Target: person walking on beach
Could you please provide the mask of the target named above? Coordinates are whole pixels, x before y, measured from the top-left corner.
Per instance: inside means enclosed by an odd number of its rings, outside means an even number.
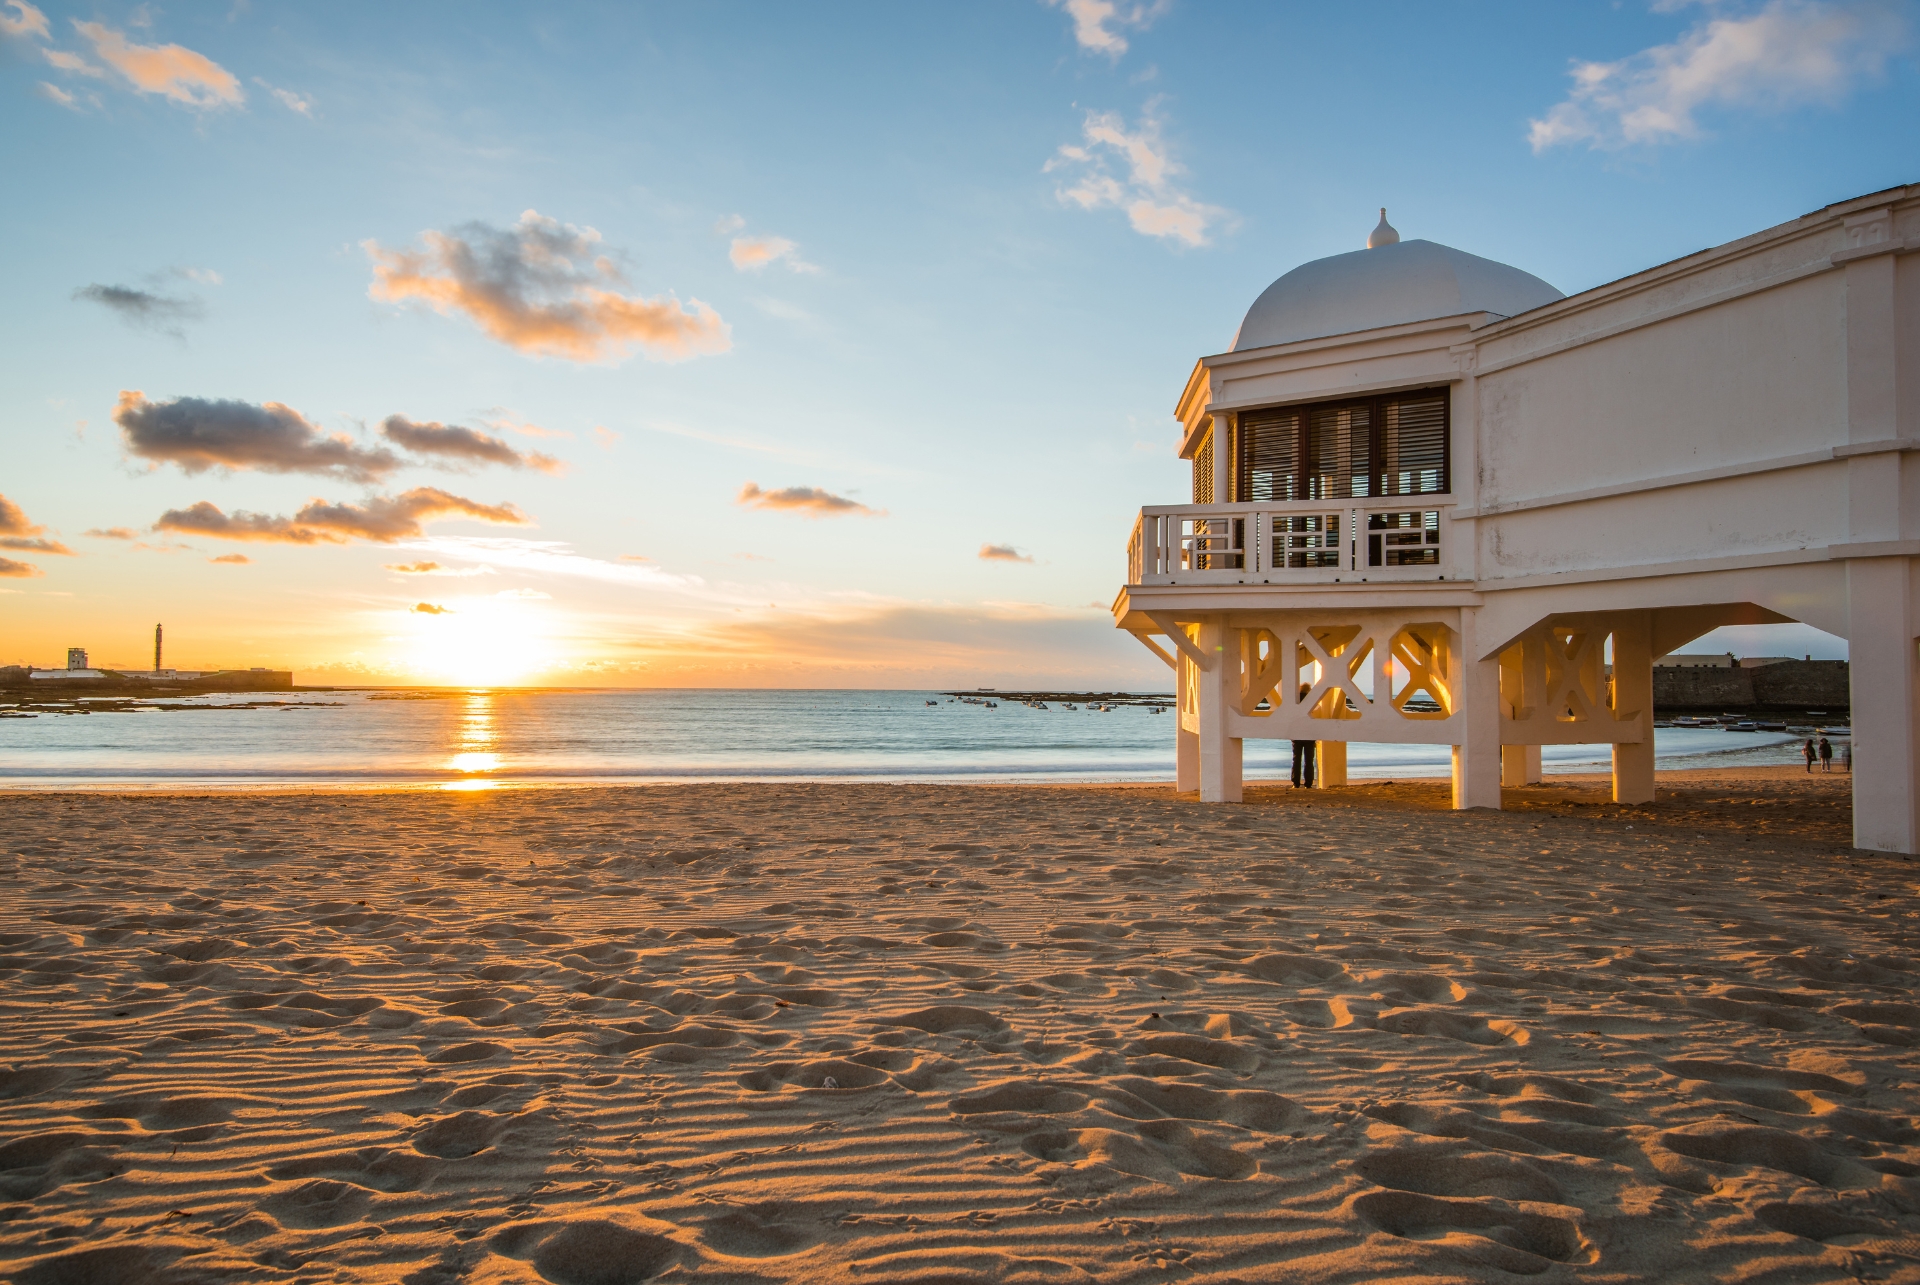
[[[1810,774],[1817,756],[1817,750],[1813,738],[1808,738],[1804,744],[1803,751],[1806,764],[1806,771]]]
[[[1819,742],[1818,750],[1823,772],[1830,772],[1833,755],[1833,748],[1830,741],[1823,735]]]
[[[1853,753],[1850,740],[1842,744],[1841,751],[1843,769],[1847,774],[1851,774],[1853,759]]]
[[[1292,782],[1295,788],[1313,789],[1315,783],[1316,753],[1316,740],[1293,740]]]

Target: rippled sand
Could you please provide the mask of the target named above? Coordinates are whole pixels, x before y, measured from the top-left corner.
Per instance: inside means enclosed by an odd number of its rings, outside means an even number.
[[[1154,789],[733,785],[458,794],[0,797],[6,895],[0,910],[0,1270],[19,1282],[680,1280],[917,1282],[1511,1280],[1920,1281],[1920,1012],[1914,863],[1848,852],[1820,829],[1846,786],[1791,782],[1797,804],[1747,797],[1753,816],[1798,807],[1805,823],[1767,825],[1734,816],[1736,785],[1656,809],[1612,810],[1578,782],[1514,794],[1515,812],[1459,815],[1433,809],[1434,786],[1368,787],[1305,798],[1267,789],[1247,807],[1193,805]]]

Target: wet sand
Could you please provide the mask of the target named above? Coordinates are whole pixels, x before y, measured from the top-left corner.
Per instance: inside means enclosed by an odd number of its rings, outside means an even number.
[[[593,1283],[651,1280],[912,1282],[1513,1280],[1920,1281],[1920,950],[1914,861],[1847,849],[1845,778],[1753,770],[1661,775],[1672,794],[1649,808],[1614,808],[1599,777],[1509,791],[1507,813],[1451,813],[1438,782],[1306,792],[1255,786],[1246,806],[1197,805],[1160,788],[732,785],[449,793],[4,796],[0,930],[0,1271],[21,1282],[337,1281]]]

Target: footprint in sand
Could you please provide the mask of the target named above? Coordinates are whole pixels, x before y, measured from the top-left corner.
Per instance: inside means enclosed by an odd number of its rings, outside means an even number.
[[[491,1147],[505,1130],[509,1118],[468,1110],[427,1123],[414,1134],[411,1144],[423,1154],[443,1159],[459,1159],[474,1155]]]
[[[1384,1188],[1427,1195],[1451,1197],[1494,1197],[1509,1200],[1562,1204],[1567,1203],[1559,1185],[1544,1172],[1509,1155],[1494,1152],[1466,1150],[1456,1145],[1408,1144],[1369,1155],[1354,1163],[1355,1172]]]
[[[821,1240],[821,1213],[793,1203],[775,1201],[735,1209],[705,1220],[699,1233],[702,1242],[719,1254],[732,1257],[755,1258],[785,1257],[798,1253]]]
[[[542,1278],[557,1285],[636,1285],[661,1273],[688,1256],[688,1249],[669,1237],[671,1225],[655,1223],[643,1229],[601,1219],[519,1224],[505,1228],[490,1238],[489,1247],[497,1254],[529,1262]]]
[[[1150,1035],[1122,1047],[1121,1052],[1132,1058],[1172,1059],[1182,1062],[1221,1069],[1245,1076],[1259,1069],[1262,1059],[1258,1051],[1243,1044],[1192,1035]],[[1149,1069],[1148,1074],[1186,1074],[1191,1072],[1163,1064],[1160,1069]]]
[[[1364,1193],[1354,1198],[1350,1207],[1357,1219],[1393,1237],[1420,1242],[1422,1249],[1478,1266],[1489,1266],[1514,1274],[1537,1274],[1548,1270],[1554,1262],[1592,1261],[1594,1254],[1572,1219],[1517,1207],[1503,1200],[1445,1198],[1413,1192],[1395,1190]]]
[[[0,1146],[0,1197],[10,1201],[30,1201],[67,1183],[97,1181],[111,1176],[119,1170],[105,1150],[120,1141],[110,1135],[61,1130],[17,1139]]]
[[[758,1092],[767,1092],[784,1086],[821,1091],[831,1094],[846,1093],[873,1088],[889,1082],[891,1078],[885,1070],[850,1060],[834,1059],[819,1059],[814,1061],[773,1063],[742,1074],[737,1081],[742,1087]]]
[[[281,1181],[315,1178],[335,1179],[379,1192],[391,1193],[416,1191],[425,1186],[441,1168],[437,1161],[412,1152],[378,1147],[366,1148],[299,1158],[270,1167],[267,1171],[268,1178]]]
[[[317,1229],[361,1221],[373,1207],[373,1193],[351,1183],[326,1179],[314,1179],[268,1197],[256,1206],[283,1227]]]

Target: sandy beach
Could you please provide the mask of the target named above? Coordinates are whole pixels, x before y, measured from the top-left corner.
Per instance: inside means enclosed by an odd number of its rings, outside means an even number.
[[[920,1282],[1513,1280],[1920,1281],[1920,973],[1914,861],[1848,849],[1846,780],[1790,769],[1662,774],[1662,803],[1616,809],[1595,777],[1510,792],[1506,813],[1447,812],[1438,782],[1302,793],[1256,786],[1246,806],[1196,805],[1159,788],[734,785],[452,793],[5,796],[4,1047],[0,1052],[0,1270],[23,1284],[192,1281],[625,1282],[646,1280]]]

